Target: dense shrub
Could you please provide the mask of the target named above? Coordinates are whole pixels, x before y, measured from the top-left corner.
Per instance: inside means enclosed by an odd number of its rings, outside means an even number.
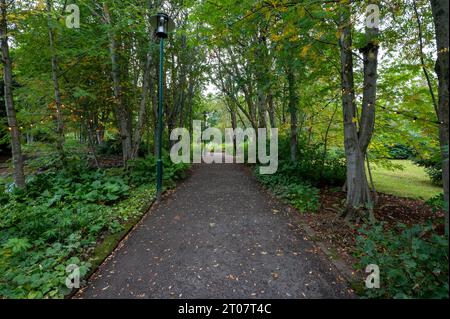
[[[43,142],[51,144],[56,142],[56,138],[54,132],[53,132],[49,129],[35,129],[33,132],[33,137],[34,141],[39,142]]]
[[[117,138],[111,138],[104,141],[99,145],[97,147],[97,153],[100,155],[116,155],[118,156],[122,154],[122,144],[120,138],[116,137]]]
[[[142,183],[155,181],[156,175],[156,164],[157,162],[155,156],[150,156],[144,159],[141,158],[133,161],[130,161],[128,165],[131,172],[129,176],[131,182],[139,184]],[[170,184],[173,180],[174,181],[185,178],[186,176],[187,169],[189,165],[183,163],[175,164],[173,163],[167,154],[164,154],[163,159],[163,177],[165,182]]]
[[[440,194],[435,196],[427,200],[426,203],[428,205],[435,211],[441,210],[448,209],[448,207],[445,207],[444,194],[442,193]]]
[[[301,182],[295,179],[295,177],[291,177],[277,173],[273,175],[261,175],[258,168],[255,169],[255,174],[258,180],[269,189],[278,197],[285,200],[301,212],[316,212],[320,204],[319,201],[319,190],[316,188],[305,182]]]
[[[316,186],[321,185],[342,186],[345,182],[346,177],[345,156],[343,151],[339,149],[331,149],[324,155],[323,145],[319,144],[308,144],[304,139],[300,138],[298,148],[297,161],[294,163],[290,161],[290,142],[288,138],[281,136],[279,143],[279,166],[278,170],[279,174],[292,177],[299,181],[306,181]]]
[[[418,165],[424,167],[433,184],[438,186],[442,186],[442,157],[441,153],[439,149],[434,149],[430,156],[425,158],[417,157],[412,160]]]
[[[370,298],[448,298],[449,289],[448,282],[448,270],[449,266],[448,251],[448,238],[435,233],[431,225],[423,226],[417,225],[410,228],[404,225],[398,225],[399,233],[395,230],[384,230],[384,224],[379,224],[364,228],[359,230],[360,234],[357,238],[357,246],[356,255],[359,259],[358,268],[364,270],[367,265],[372,264],[378,265],[380,270],[380,289],[364,289],[364,295]]]
[[[279,141],[279,158],[278,169],[276,173],[271,175],[260,175],[257,167],[255,170],[255,175],[260,182],[273,192],[276,196],[285,200],[295,207],[301,212],[315,212],[320,207],[318,186],[323,185],[340,186],[344,184],[346,176],[345,158],[343,150],[337,149],[328,150],[325,154],[323,145],[319,144],[309,144],[301,136],[299,137],[297,161],[293,162],[290,159],[290,139],[286,136],[281,135]]]
[[[122,154],[122,145],[121,140],[119,136],[115,136],[113,137],[105,140],[100,144],[96,147],[98,155],[115,156],[121,156]],[[140,157],[145,157],[148,150],[148,149],[147,145],[143,142],[141,142],[138,153],[139,158]]]
[[[389,156],[392,159],[399,159],[399,160],[412,158],[417,155],[417,152],[411,147],[407,146],[403,144],[395,144],[387,147]]]

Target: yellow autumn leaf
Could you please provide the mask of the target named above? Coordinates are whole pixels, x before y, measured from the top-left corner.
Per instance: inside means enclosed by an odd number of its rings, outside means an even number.
[[[305,9],[302,7],[298,7],[297,9],[297,13],[300,18],[303,18],[305,15]]]
[[[305,57],[307,55],[310,48],[310,45],[305,46],[303,47],[301,52],[300,55],[301,57]]]
[[[45,5],[44,0],[39,0],[37,4],[37,9],[40,10],[44,10],[46,7],[46,3]]]
[[[313,37],[318,40],[319,39],[323,36],[324,32],[322,32],[324,31],[320,32]]]
[[[271,34],[271,39],[272,41],[277,42],[281,39],[281,36],[274,34],[272,36]]]

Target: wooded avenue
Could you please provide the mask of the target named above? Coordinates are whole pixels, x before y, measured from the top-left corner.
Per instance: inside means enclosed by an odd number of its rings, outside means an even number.
[[[260,128],[256,131],[255,129],[251,128],[244,129],[240,128],[224,128],[225,138],[223,136],[222,130],[210,127],[202,130],[202,121],[193,121],[193,128],[194,126],[192,141],[188,129],[182,128],[177,128],[172,131],[170,135],[170,141],[178,141],[171,148],[170,154],[171,160],[175,163],[204,163],[208,164],[217,163],[247,163],[254,164],[258,161],[261,165],[259,169],[261,174],[272,174],[276,173],[278,166],[278,129],[274,128]],[[220,154],[224,153],[225,156],[218,156],[217,153]]]

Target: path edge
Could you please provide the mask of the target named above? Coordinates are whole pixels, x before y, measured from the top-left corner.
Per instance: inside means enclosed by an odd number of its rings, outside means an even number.
[[[245,165],[243,167],[260,189],[287,208],[287,213],[296,221],[296,225],[299,229],[303,230],[309,239],[311,241],[318,247],[327,259],[336,269],[338,273],[347,283],[349,288],[352,289],[354,294],[359,297],[353,287],[361,282],[362,278],[358,272],[354,271],[352,267],[341,258],[336,258],[335,254],[333,254],[324,242],[317,239],[318,237],[316,232],[300,218],[299,214],[302,214],[297,209],[288,203],[285,202],[276,197],[273,193],[258,181],[253,173],[252,167]]]
[[[83,284],[79,288],[75,289],[65,296],[64,299],[73,299],[87,287],[90,281],[95,275],[101,267],[114,253],[120,249],[133,231],[140,226],[145,218],[166,198],[183,183],[191,177],[192,171],[192,167],[187,169],[185,178],[176,183],[174,187],[163,191],[161,200],[159,202],[156,197],[155,197],[141,207],[139,211],[141,214],[134,219],[125,224],[125,229],[116,234],[111,234],[103,239],[102,243],[96,246],[93,251],[106,248],[105,253],[101,254],[96,260],[92,261],[92,256],[88,260],[89,262],[93,262],[91,268],[83,280]],[[108,249],[104,246],[108,246],[107,241],[108,237],[112,238],[117,237]]]

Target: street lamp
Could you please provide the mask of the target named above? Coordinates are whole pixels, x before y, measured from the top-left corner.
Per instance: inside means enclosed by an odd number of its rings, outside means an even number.
[[[157,201],[161,200],[163,177],[162,147],[163,125],[163,73],[164,51],[164,39],[167,38],[169,33],[174,30],[175,26],[174,23],[167,14],[163,13],[159,13],[151,18],[150,21],[152,28],[154,28],[155,35],[160,39],[160,56],[159,79],[159,92],[158,115],[158,142],[157,175],[156,188],[157,186]]]

